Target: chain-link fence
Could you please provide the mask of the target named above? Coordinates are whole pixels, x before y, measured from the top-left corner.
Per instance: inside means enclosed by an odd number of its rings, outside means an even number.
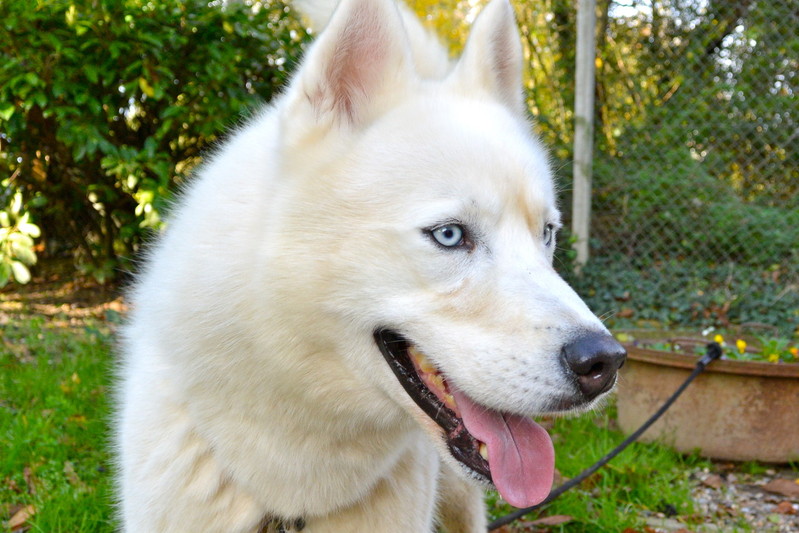
[[[599,313],[608,313],[633,325],[676,324],[688,326],[764,323],[791,334],[799,323],[799,73],[799,1],[711,0],[632,0],[598,4],[600,12],[596,78],[595,151],[590,258],[582,277],[574,281]]]

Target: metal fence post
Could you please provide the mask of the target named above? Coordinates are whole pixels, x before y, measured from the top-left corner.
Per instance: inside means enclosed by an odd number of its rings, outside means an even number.
[[[590,231],[594,111],[595,75],[595,52],[596,0],[579,0],[577,16],[575,96],[575,120],[573,182],[572,231],[576,239],[575,246],[577,254],[576,260],[578,268],[587,262],[589,255],[589,241]]]

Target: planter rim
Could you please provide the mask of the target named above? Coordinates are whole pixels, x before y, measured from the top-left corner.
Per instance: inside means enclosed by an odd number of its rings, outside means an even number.
[[[720,359],[710,363],[704,371],[710,372],[768,377],[799,378],[799,364],[789,363],[773,363],[754,361],[744,361]],[[670,352],[641,347],[630,343],[623,343],[628,353],[628,359],[664,366],[691,370],[695,368],[696,364],[700,357],[695,355],[676,352]]]

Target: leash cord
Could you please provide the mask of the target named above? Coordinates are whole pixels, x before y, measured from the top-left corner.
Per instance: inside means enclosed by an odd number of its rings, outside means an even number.
[[[517,510],[497,519],[488,526],[488,531],[493,531],[518,519],[525,515],[546,505],[590,476],[614,458],[645,432],[653,423],[657,421],[699,374],[704,371],[708,364],[722,355],[722,350],[718,343],[713,342],[706,346],[706,353],[697,363],[695,368],[685,381],[646,422],[611,451],[591,466],[583,471],[578,475],[553,490],[545,500],[534,506]]]

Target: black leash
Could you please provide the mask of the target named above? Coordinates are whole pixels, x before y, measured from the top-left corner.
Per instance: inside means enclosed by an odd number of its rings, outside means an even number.
[[[565,483],[554,489],[544,501],[537,505],[528,508],[520,509],[502,517],[489,524],[488,531],[493,531],[504,525],[508,524],[533,511],[553,501],[562,494],[580,483],[605,465],[644,433],[654,422],[658,420],[698,375],[703,372],[708,364],[722,355],[722,350],[718,343],[713,342],[706,346],[706,353],[697,363],[695,368],[687,379],[657,411],[638,429],[629,436],[619,445],[593,465]]]

